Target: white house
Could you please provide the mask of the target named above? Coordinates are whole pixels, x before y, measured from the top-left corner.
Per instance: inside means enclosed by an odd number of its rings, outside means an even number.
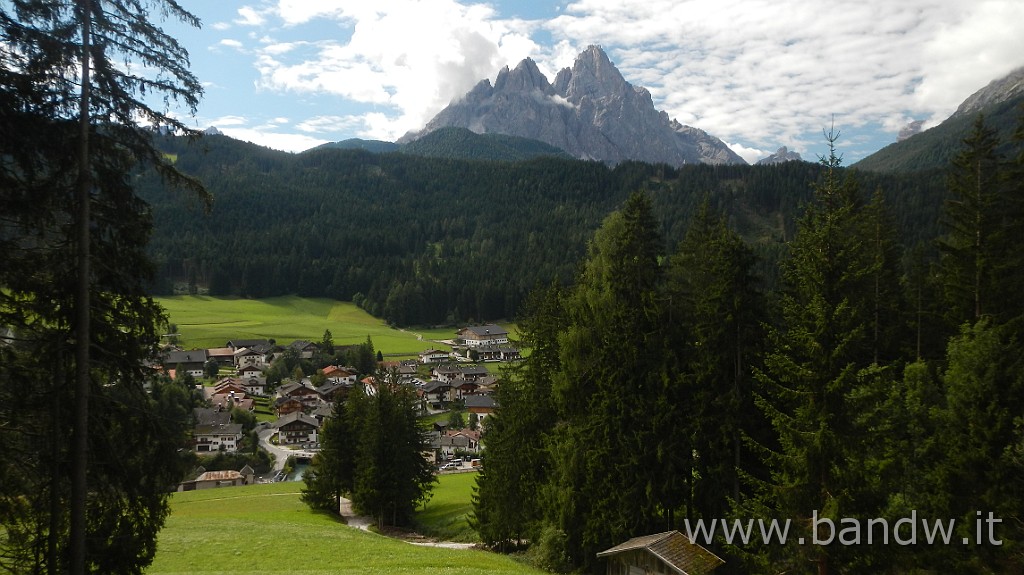
[[[194,432],[195,452],[202,453],[222,451],[233,452],[237,450],[243,436],[241,424],[201,424],[196,426]]]
[[[509,343],[508,332],[503,328],[494,324],[486,324],[488,325],[474,326],[463,328],[457,333],[459,339],[463,340],[467,347],[476,347],[484,345],[501,345]]]

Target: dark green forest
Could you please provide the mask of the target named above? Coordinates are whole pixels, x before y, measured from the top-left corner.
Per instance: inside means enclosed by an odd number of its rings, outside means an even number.
[[[371,313],[396,325],[435,324],[514,318],[528,293],[539,284],[571,282],[595,229],[634,191],[646,191],[653,202],[657,229],[671,246],[681,241],[696,207],[706,199],[759,255],[758,272],[769,290],[779,285],[778,261],[794,231],[799,208],[811,198],[811,186],[821,175],[821,165],[798,161],[777,166],[688,166],[679,168],[630,162],[611,168],[602,163],[547,157],[518,162],[429,158],[402,153],[374,154],[366,151],[322,148],[295,155],[267,149],[218,136],[208,136],[190,147],[184,139],[167,138],[161,144],[180,170],[201,179],[215,199],[210,214],[163,188],[157,177],[142,176],[139,193],[151,204],[155,228],[149,251],[159,267],[154,292],[165,295],[176,289],[208,289],[210,294],[264,297],[291,293],[356,301]],[[937,233],[938,211],[945,193],[941,169],[909,175],[882,175],[859,171],[857,177],[863,190],[881,189],[893,211],[902,244],[928,246]]]
[[[737,522],[754,537],[726,539],[722,522],[715,538],[700,541],[726,561],[721,573],[865,574],[1018,573],[1024,568],[1024,374],[1024,308],[1018,295],[1024,276],[1020,239],[1024,237],[1024,122],[1020,123],[1007,156],[995,131],[976,120],[948,169],[933,261],[905,243],[906,232],[889,195],[841,166],[831,145],[781,257],[779,287],[769,292],[758,278],[758,255],[731,226],[732,217],[709,201],[700,205],[680,242],[670,245],[660,221],[658,193],[635,192],[596,229],[575,280],[532,292],[517,321],[527,359],[507,370],[497,393],[499,412],[487,421],[485,462],[474,497],[474,524],[483,540],[498,550],[525,550],[529,560],[554,571],[605,572],[595,554],[636,536],[676,529],[688,534],[697,520]],[[786,543],[764,539],[754,522],[775,519],[788,525]],[[948,537],[926,541],[922,521],[943,521]]]

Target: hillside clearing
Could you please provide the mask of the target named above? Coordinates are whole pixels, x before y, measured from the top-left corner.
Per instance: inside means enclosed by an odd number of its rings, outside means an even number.
[[[447,575],[504,574],[544,574],[508,557],[484,551],[418,546],[344,525],[335,515],[311,511],[299,498],[300,482],[282,483],[218,489],[176,494],[171,499],[172,513],[159,537],[157,555],[147,574],[215,575],[232,573],[317,575],[359,573],[399,575],[406,574],[442,573]]]

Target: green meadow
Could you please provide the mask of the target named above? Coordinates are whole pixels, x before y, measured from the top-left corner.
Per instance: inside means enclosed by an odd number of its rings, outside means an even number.
[[[416,516],[416,523],[422,533],[442,540],[462,542],[479,542],[479,537],[469,524],[469,518],[472,512],[471,496],[473,488],[476,484],[477,473],[453,473],[438,475],[438,483],[434,485],[431,498],[424,507]]]
[[[151,567],[144,572],[148,575],[290,574],[295,575],[360,574],[443,574],[447,575],[506,574],[540,575],[544,573],[502,555],[478,550],[462,550],[420,546],[349,527],[331,514],[312,511],[299,500],[300,481],[273,484],[226,488],[174,494],[171,500],[172,512],[159,536],[157,554]]]
[[[375,348],[387,355],[414,356],[421,351],[437,346],[431,339],[451,339],[457,329],[430,330],[426,333],[393,329],[352,303],[320,298],[305,298],[290,296],[254,300],[237,298],[201,296],[170,296],[156,299],[166,309],[170,323],[177,325],[182,345],[193,348],[222,347],[230,339],[274,338],[278,343],[287,344],[298,339],[320,342],[325,330],[330,329],[335,345],[364,343],[368,335],[372,338]],[[421,333],[423,340],[417,339],[417,333]]]

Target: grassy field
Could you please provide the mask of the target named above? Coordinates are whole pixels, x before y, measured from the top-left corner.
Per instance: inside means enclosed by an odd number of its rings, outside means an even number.
[[[375,348],[385,354],[417,355],[421,351],[437,346],[428,336],[421,341],[412,333],[393,329],[351,303],[319,298],[304,298],[289,296],[256,300],[202,296],[170,296],[156,299],[166,309],[171,323],[176,324],[184,346],[195,348],[222,347],[229,339],[272,338],[282,345],[298,339],[320,342],[326,329],[330,329],[336,346],[363,343],[368,335],[372,338]],[[439,337],[453,337],[455,329],[431,331],[431,337],[436,332]]]
[[[434,487],[431,498],[423,509],[416,515],[417,527],[421,533],[444,540],[463,542],[479,542],[479,538],[468,522],[472,509],[471,497],[473,488],[476,484],[477,473],[456,473],[439,475],[438,482]]]
[[[292,574],[299,575],[355,574],[443,574],[447,575],[506,574],[540,575],[544,573],[501,555],[475,550],[457,550],[418,546],[348,527],[330,514],[313,512],[299,500],[300,482],[217,489],[175,494],[172,499],[172,513],[160,534],[156,558],[146,575]]]

